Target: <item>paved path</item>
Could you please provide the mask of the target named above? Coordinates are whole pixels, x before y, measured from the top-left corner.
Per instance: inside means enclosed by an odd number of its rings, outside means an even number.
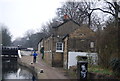
[[[37,62],[32,64],[31,64],[33,60],[33,57],[31,56],[22,56],[21,60],[22,62],[34,67],[35,67],[36,71],[37,69],[38,75],[38,79],[69,79],[66,75],[64,70],[62,68],[58,68],[52,67],[48,65],[42,60],[41,61],[40,57],[37,58]],[[40,71],[42,68],[44,72],[42,73],[40,73]]]

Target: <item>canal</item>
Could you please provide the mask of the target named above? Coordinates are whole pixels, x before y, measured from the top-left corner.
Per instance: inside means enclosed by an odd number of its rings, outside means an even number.
[[[35,81],[32,79],[35,79],[34,74],[33,76],[32,72],[29,71],[31,70],[29,70],[25,67],[18,64],[16,59],[9,60],[7,59],[2,59],[2,78],[4,81],[8,81],[6,80],[11,79],[9,80],[14,79],[20,80],[23,79],[21,80],[25,79],[23,80]]]

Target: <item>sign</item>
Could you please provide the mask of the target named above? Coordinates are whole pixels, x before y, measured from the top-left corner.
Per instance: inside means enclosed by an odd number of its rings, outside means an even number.
[[[78,61],[77,64],[77,79],[87,79],[87,72],[88,72],[87,68],[88,62],[84,61]]]

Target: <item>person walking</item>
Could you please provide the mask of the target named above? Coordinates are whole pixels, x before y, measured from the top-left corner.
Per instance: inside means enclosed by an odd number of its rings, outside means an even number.
[[[42,46],[40,51],[42,55],[42,59],[44,59],[44,47]]]
[[[36,63],[36,59],[38,54],[37,55],[36,51],[34,51],[33,56],[33,63]]]

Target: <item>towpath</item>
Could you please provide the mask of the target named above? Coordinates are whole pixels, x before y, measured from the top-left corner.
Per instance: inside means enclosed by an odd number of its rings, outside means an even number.
[[[37,72],[38,79],[69,79],[67,75],[66,74],[65,70],[62,69],[64,68],[58,68],[52,67],[44,62],[40,57],[41,56],[38,56],[37,61],[36,63],[31,64],[33,60],[33,56],[22,56],[22,58],[20,59],[22,63],[26,64],[30,66],[32,66],[36,69],[38,73]],[[40,73],[40,72],[43,68],[43,73]]]

